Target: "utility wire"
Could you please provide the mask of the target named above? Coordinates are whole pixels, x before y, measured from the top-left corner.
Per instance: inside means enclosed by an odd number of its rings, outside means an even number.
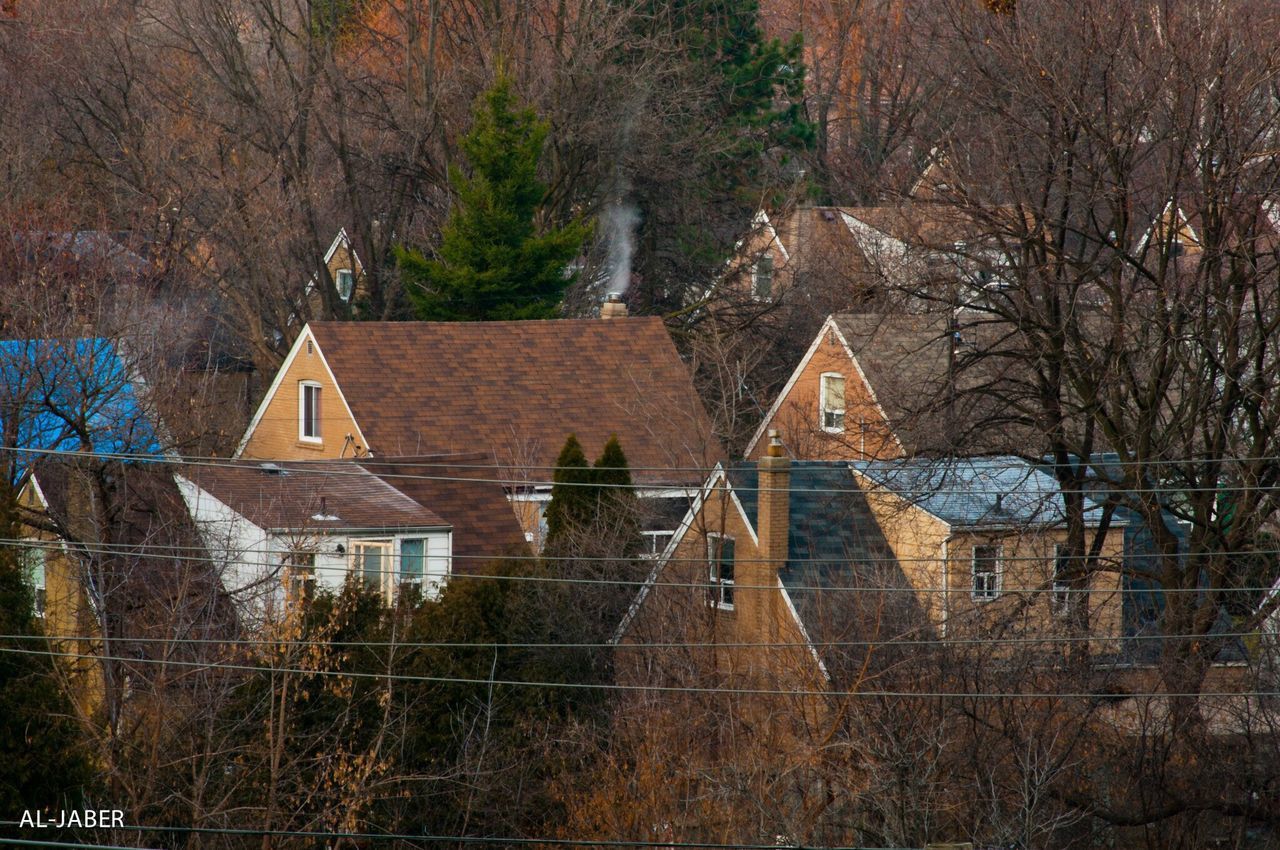
[[[919,698],[1000,699],[1096,699],[1112,697],[1117,695],[1086,692],[1041,692],[1021,691],[1004,693],[985,691],[897,691],[873,690],[736,688],[693,686],[665,686],[616,683],[561,682],[437,676],[317,669],[132,657],[0,647],[0,653],[154,665],[249,672],[426,683],[513,687],[527,687],[620,692],[718,694],[732,696]],[[1126,692],[1124,698],[1212,698],[1279,697],[1280,691],[1238,691],[1169,692],[1161,691]]]

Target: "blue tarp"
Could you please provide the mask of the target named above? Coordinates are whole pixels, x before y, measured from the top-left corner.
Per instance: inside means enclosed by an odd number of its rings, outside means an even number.
[[[19,476],[42,452],[29,450],[87,452],[104,455],[159,455],[162,447],[152,420],[144,413],[135,380],[113,341],[100,337],[70,340],[0,340],[0,432],[5,450],[18,449],[16,471]]]

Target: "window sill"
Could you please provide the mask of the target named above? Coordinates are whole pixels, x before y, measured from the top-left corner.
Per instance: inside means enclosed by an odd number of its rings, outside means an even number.
[[[845,433],[845,429],[841,428],[835,428],[824,426],[822,426],[822,431],[827,434],[834,435],[841,435]]]
[[[988,603],[996,601],[1000,598],[1000,594],[998,593],[994,595],[983,595],[971,594],[971,597],[974,602],[983,603]]]
[[[315,450],[321,450],[324,448],[324,444],[323,440],[299,438],[296,443],[297,448],[301,448]]]

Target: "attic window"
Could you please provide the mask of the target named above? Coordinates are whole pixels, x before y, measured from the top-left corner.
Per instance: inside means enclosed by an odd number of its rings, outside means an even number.
[[[845,377],[838,373],[823,373],[820,377],[820,410],[821,426],[823,430],[829,433],[842,433],[844,429],[845,407]]]
[[[45,617],[47,600],[46,587],[46,550],[35,541],[23,541],[20,558],[23,576],[32,589],[35,616],[41,618]]]
[[[988,544],[972,546],[972,598],[977,601],[990,601],[999,597],[1001,582],[1001,546]]]
[[[299,386],[299,441],[318,443],[322,442],[320,425],[321,409],[321,385],[311,381],[300,381]]]
[[[354,275],[352,269],[339,269],[335,274],[335,284],[340,298],[344,301],[349,301],[352,295],[354,288]]]
[[[772,293],[773,259],[771,255],[765,254],[759,258],[752,268],[752,296],[757,300],[766,300],[770,298]]]
[[[708,601],[710,605],[725,610],[732,610],[734,606],[734,576],[735,542],[733,538],[713,533],[706,537],[709,578]]]

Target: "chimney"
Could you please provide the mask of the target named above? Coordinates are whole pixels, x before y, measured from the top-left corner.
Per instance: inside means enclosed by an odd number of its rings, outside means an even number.
[[[628,316],[628,311],[627,307],[621,298],[621,294],[617,292],[612,292],[607,295],[605,302],[602,305],[600,315],[602,319],[624,318]]]
[[[779,571],[787,561],[789,526],[790,459],[786,457],[777,431],[771,428],[766,453],[758,462],[757,526],[758,538],[758,557],[741,566],[738,582],[748,587],[737,592],[740,602],[739,621],[742,641],[770,639],[776,630],[777,612],[773,610]]]

